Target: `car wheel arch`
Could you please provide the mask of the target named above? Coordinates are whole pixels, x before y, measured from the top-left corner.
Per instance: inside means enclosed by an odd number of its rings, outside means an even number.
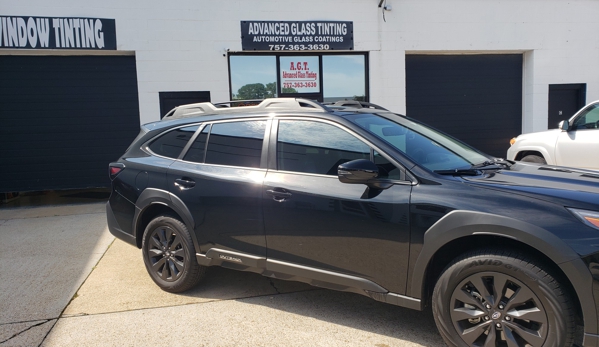
[[[505,247],[514,248],[521,252],[529,251],[546,264],[560,276],[567,280],[571,289],[573,298],[585,323],[585,329],[587,333],[597,333],[598,328],[597,323],[599,318],[591,306],[581,307],[579,298],[592,297],[592,277],[582,260],[573,250],[554,235],[543,229],[533,225],[507,217],[472,211],[453,211],[440,220],[425,233],[423,246],[415,262],[407,290],[409,296],[420,299],[424,303],[428,300],[437,279],[446,265],[459,255],[470,250],[486,247]]]
[[[547,160],[547,156],[542,153],[538,151],[532,150],[523,150],[518,152],[515,158],[516,161],[520,161],[521,160],[525,157],[531,155],[535,155]]]
[[[183,222],[191,233],[192,239],[196,250],[200,249],[194,231],[195,229],[195,223],[191,213],[185,204],[175,195],[167,191],[153,188],[148,188],[141,193],[136,203],[136,211],[133,219],[134,223],[133,228],[135,235],[137,247],[141,249],[141,241],[146,225],[154,218],[159,215],[165,215],[169,214]]]
[[[517,148],[517,152],[514,156],[513,160],[518,161],[528,155],[536,155],[544,158],[548,165],[555,165],[555,159],[553,154],[555,149],[549,148],[545,148],[545,146],[529,146],[525,145]]]

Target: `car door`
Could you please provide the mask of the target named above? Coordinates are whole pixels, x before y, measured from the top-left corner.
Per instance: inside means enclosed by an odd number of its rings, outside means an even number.
[[[411,185],[402,179],[402,173],[382,155],[354,134],[336,124],[321,120],[288,118],[275,121],[269,155],[269,168],[264,182],[263,199],[268,262],[302,267],[311,271],[325,271],[330,277],[327,282],[336,282],[335,277],[348,275],[368,280],[392,292],[404,294],[406,285],[406,273],[409,249],[409,204]],[[340,183],[337,176],[337,165],[355,159],[374,159],[388,178],[398,178],[396,185],[381,191],[369,191],[365,185]]]
[[[211,249],[229,250],[262,257],[266,256],[261,201],[263,179],[266,172],[262,158],[264,136],[270,121],[255,119],[249,120],[215,123],[204,126],[182,158],[174,162],[168,170],[167,181],[171,192],[183,201],[193,216],[195,223],[195,230],[201,253],[205,253]]]
[[[599,131],[599,104],[594,104],[589,106],[578,115],[573,121],[568,131],[562,131],[559,135],[556,147],[556,160],[558,165],[576,167],[599,170]]]

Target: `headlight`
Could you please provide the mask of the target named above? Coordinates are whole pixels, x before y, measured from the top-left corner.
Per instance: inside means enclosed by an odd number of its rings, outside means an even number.
[[[510,145],[512,145],[516,142],[517,138],[515,137],[511,139],[510,140]]]
[[[584,210],[569,208],[567,209],[570,211],[584,223],[587,225],[596,229],[599,229],[599,212]]]

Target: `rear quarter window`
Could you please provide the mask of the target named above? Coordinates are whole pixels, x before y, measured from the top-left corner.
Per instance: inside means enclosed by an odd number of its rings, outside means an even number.
[[[148,147],[152,152],[158,155],[174,159],[178,158],[182,151],[199,127],[199,125],[195,125],[193,126],[185,127],[172,130],[160,136],[151,142]]]

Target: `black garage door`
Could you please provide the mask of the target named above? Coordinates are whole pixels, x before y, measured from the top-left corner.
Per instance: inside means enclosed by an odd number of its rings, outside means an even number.
[[[509,144],[509,139],[521,133],[522,115],[522,55],[406,55],[406,98],[407,116],[423,121],[461,140],[486,153],[498,157],[505,157]]]
[[[108,163],[115,160],[123,153],[139,131],[139,113],[135,56],[0,56],[0,143],[0,192],[46,190],[99,187],[108,187],[110,183],[108,177]]]

